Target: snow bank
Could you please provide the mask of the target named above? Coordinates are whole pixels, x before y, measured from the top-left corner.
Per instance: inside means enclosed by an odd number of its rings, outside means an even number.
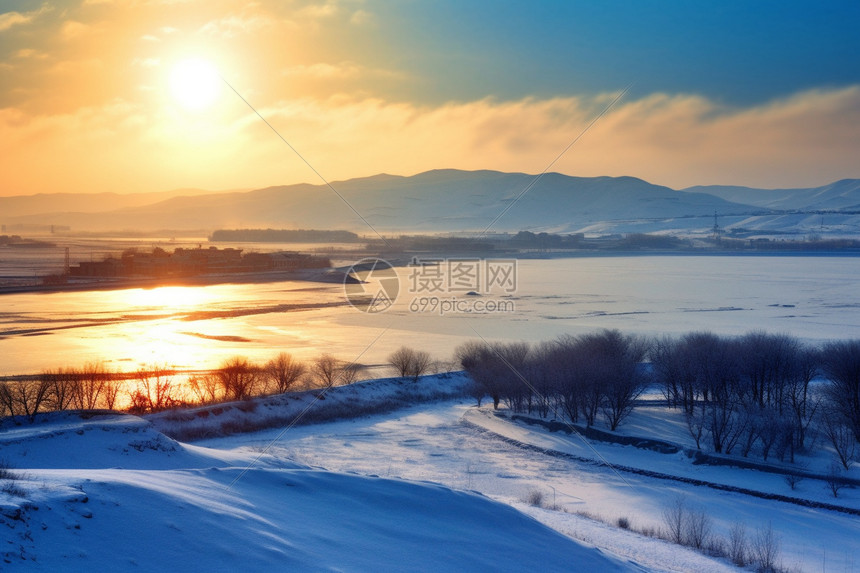
[[[329,472],[263,456],[253,449],[219,451],[181,444],[155,431],[149,423],[135,416],[104,414],[82,418],[79,414],[63,413],[43,417],[36,423],[7,427],[0,435],[0,447],[13,466],[15,492],[0,491],[0,567],[5,571],[255,571],[290,570],[397,571],[530,570],[538,563],[543,571],[629,571],[633,567],[575,542],[510,507],[471,492],[459,492],[440,485]]]
[[[465,396],[470,379],[462,372],[422,376],[417,382],[401,378],[370,380],[345,386],[255,398],[249,400],[163,412],[146,417],[159,431],[180,440],[190,441],[298,424],[305,424],[386,412],[418,403]]]

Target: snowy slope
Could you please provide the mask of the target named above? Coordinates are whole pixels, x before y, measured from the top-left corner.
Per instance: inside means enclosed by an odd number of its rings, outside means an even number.
[[[0,568],[5,571],[392,571],[524,571],[538,564],[544,571],[628,571],[635,567],[577,543],[517,511],[475,493],[455,491],[441,485],[345,474],[308,468],[245,448],[224,452],[177,443],[152,430],[146,422],[131,416],[99,416],[77,422],[73,414],[60,414],[36,424],[5,428],[0,435],[1,454],[17,467],[14,488],[0,494]]]
[[[685,189],[686,192],[710,194],[728,201],[746,204],[769,209],[782,210],[828,210],[857,209],[860,205],[860,179],[844,179],[820,187],[787,189],[760,189],[738,186],[697,186]]]
[[[662,528],[661,512],[676,498],[683,497],[692,509],[703,509],[712,519],[713,533],[725,539],[736,522],[745,525],[749,538],[771,523],[781,543],[781,563],[791,571],[851,571],[860,556],[860,522],[856,515],[744,494],[742,488],[858,508],[858,490],[845,488],[835,500],[820,480],[805,479],[793,491],[780,475],[736,468],[695,465],[684,453],[662,454],[621,445],[598,442],[584,443],[576,437],[506,420],[472,407],[473,401],[423,405],[379,416],[292,428],[287,433],[279,429],[206,441],[200,444],[230,452],[243,447],[259,448],[276,457],[333,470],[437,482],[456,489],[474,490],[526,512],[545,524],[580,541],[597,546],[653,570],[710,572],[733,571],[730,563],[612,526],[620,518],[627,518],[635,528]],[[532,492],[539,492],[552,510],[532,507],[524,502]],[[666,479],[628,471],[624,467],[639,468],[682,478]],[[703,480],[731,486],[728,490],[697,485],[689,480]],[[671,433],[671,421],[656,429],[662,435]],[[597,515],[603,522],[588,518]]]

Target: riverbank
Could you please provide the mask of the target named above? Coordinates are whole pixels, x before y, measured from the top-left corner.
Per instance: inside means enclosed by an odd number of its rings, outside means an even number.
[[[63,284],[41,284],[0,286],[0,294],[45,293],[76,291],[118,290],[122,289],[141,288],[147,289],[170,286],[207,286],[221,284],[256,284],[285,281],[304,281],[322,283],[343,283],[347,274],[337,269],[325,268],[327,269],[309,269],[237,273],[222,273],[159,278],[149,277],[91,278],[74,278]]]

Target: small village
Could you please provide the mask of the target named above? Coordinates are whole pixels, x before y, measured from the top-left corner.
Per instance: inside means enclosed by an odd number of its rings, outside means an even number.
[[[272,271],[286,271],[313,268],[325,268],[331,265],[329,258],[294,252],[261,253],[257,252],[243,253],[243,249],[208,247],[199,246],[195,248],[176,248],[172,253],[158,247],[146,253],[132,249],[124,251],[120,257],[109,256],[99,261],[84,261],[68,268],[68,277],[119,277],[123,278],[140,277],[164,278],[197,276],[207,274],[227,274]]]

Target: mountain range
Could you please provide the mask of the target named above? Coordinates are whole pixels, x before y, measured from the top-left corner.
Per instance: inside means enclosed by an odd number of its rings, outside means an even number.
[[[196,189],[150,194],[64,194],[0,197],[0,222],[10,230],[35,225],[63,225],[78,231],[135,230],[212,230],[220,228],[264,228],[347,229],[363,234],[423,232],[507,232],[523,230],[557,232],[616,233],[642,232],[707,233],[713,227],[715,212],[721,228],[751,233],[815,233],[849,235],[860,232],[860,180],[849,179],[814,188],[764,189],[730,186],[701,186],[676,190],[632,177],[575,177],[551,172],[540,176],[492,171],[434,170],[408,177],[384,174],[317,185],[301,184],[269,187],[255,190],[212,193]]]

